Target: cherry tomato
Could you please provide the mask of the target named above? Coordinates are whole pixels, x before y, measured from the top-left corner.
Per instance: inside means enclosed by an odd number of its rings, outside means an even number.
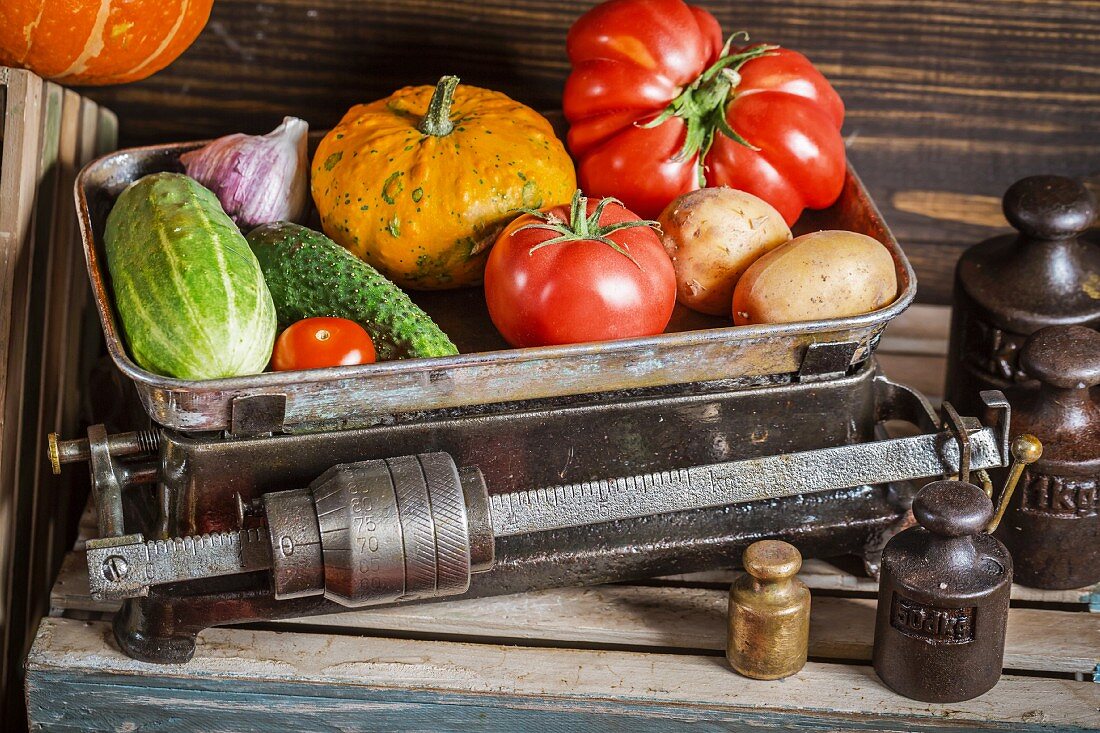
[[[773,205],[791,225],[805,208],[824,208],[837,201],[846,177],[845,151],[841,131],[845,109],[837,92],[803,54],[773,46],[723,46],[719,24],[709,12],[678,0],[609,0],[589,10],[574,23],[567,36],[567,49],[573,68],[565,87],[563,108],[570,125],[568,144],[577,161],[580,186],[593,196],[616,196],[641,216],[656,217],[670,201],[683,193],[706,186],[728,186],[753,194]]]
[[[376,359],[376,352],[370,336],[358,323],[347,319],[331,317],[316,317],[301,320],[291,325],[281,333],[276,342],[273,353],[272,368],[277,371],[316,369],[335,366],[373,363]]]
[[[493,323],[508,342],[517,347],[575,343],[646,336],[662,333],[671,318],[677,294],[674,267],[650,221],[643,221],[612,198],[595,203],[576,192],[571,206],[561,206],[517,218],[499,236],[489,256],[484,280],[486,300]]]

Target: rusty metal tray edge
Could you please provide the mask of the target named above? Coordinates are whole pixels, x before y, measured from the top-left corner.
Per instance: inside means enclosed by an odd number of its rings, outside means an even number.
[[[696,382],[764,377],[797,372],[808,343],[858,341],[853,364],[870,356],[884,327],[912,303],[917,288],[914,270],[851,166],[838,205],[853,207],[867,219],[869,233],[885,245],[893,257],[899,284],[898,298],[886,308],[858,316],[796,323],[684,331],[643,338],[562,346],[501,350],[297,372],[266,373],[215,380],[191,381],[159,376],[137,366],[127,354],[110,295],[89,199],[103,184],[94,180],[103,169],[126,157],[161,163],[157,170],[172,170],[178,155],[202,142],[168,144],[118,151],[90,163],[78,174],[74,192],[87,269],[108,352],[123,375],[132,380],[151,419],[166,427],[186,431],[222,431],[231,429],[235,399],[269,394],[286,401],[271,428],[292,431],[353,427],[377,421],[378,417],[397,413]],[[114,182],[119,191],[130,180]]]

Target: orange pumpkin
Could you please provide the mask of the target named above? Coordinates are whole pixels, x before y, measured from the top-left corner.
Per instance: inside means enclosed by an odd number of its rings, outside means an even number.
[[[143,79],[168,65],[190,46],[206,24],[214,0],[0,0],[0,65],[27,68],[46,78],[73,85],[97,85],[122,83]]]
[[[436,86],[406,87],[381,100],[353,107],[321,141],[313,159],[311,184],[313,197],[325,233],[403,287],[424,290],[456,288],[480,284],[491,247],[504,227],[524,209],[567,203],[576,187],[575,167],[548,121],[536,112],[499,92],[458,84],[458,78],[445,75]]]

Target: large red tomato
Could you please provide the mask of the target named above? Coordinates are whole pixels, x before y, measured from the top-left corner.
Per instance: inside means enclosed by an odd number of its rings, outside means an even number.
[[[577,161],[580,186],[591,195],[615,196],[642,216],[655,217],[675,196],[705,186],[725,185],[757,195],[775,207],[791,225],[805,208],[824,208],[835,202],[842,188],[846,171],[844,143],[840,133],[845,109],[836,91],[802,54],[772,46],[731,47],[722,43],[720,27],[711,13],[678,0],[610,0],[581,15],[568,33],[567,50],[574,68],[566,83],[563,105],[570,127],[568,144]]]
[[[643,221],[616,201],[608,198],[594,204],[576,192],[571,206],[561,206],[520,216],[503,231],[493,247],[485,271],[484,285],[487,304],[493,323],[510,344],[519,347],[574,343],[646,336],[661,333],[670,321],[676,298],[675,271],[651,221]]]

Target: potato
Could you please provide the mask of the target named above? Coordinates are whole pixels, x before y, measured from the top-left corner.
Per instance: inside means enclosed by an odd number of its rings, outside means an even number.
[[[704,313],[724,316],[729,314],[731,299],[736,283],[751,263],[770,250],[791,239],[791,233],[782,216],[770,205],[756,196],[726,187],[701,189],[681,195],[667,206],[658,219],[662,228],[662,239],[676,269],[678,301],[688,307]]]
[[[866,235],[845,231],[821,231],[798,237],[766,254],[749,267],[738,283],[733,296],[733,316],[736,324],[783,323],[851,316],[876,310],[892,302],[897,296],[897,278],[892,255],[880,242]]]

